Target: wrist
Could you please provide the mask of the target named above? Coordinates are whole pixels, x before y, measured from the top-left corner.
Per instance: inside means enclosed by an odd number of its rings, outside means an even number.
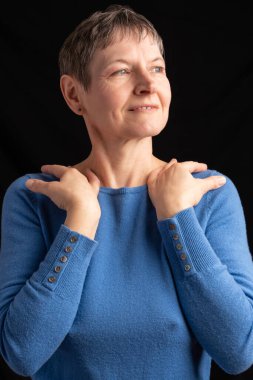
[[[75,204],[70,207],[66,208],[67,218],[68,216],[81,218],[87,220],[99,221],[99,220],[101,216],[101,210],[94,209],[94,207],[91,208],[87,207],[87,203],[86,205],[79,204]]]
[[[187,209],[188,208],[193,206],[183,206],[179,208],[175,208],[171,209],[168,211],[157,212],[157,219],[160,220],[176,217],[175,216],[182,211]]]
[[[72,210],[67,212],[67,215],[64,224],[66,226],[70,229],[88,237],[92,239],[94,239],[99,222],[100,217],[89,216],[85,210],[81,210],[79,209],[77,210]]]

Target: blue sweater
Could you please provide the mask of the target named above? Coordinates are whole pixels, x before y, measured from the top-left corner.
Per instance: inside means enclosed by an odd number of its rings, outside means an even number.
[[[197,206],[181,211],[174,217],[158,221],[155,209],[149,197],[147,185],[135,187],[112,188],[100,187],[98,198],[102,213],[94,240],[63,226],[66,214],[44,195],[32,193],[24,186],[27,178],[41,178],[48,181],[55,180],[52,176],[37,173],[26,175],[15,180],[7,189],[3,203],[0,266],[0,352],[7,363],[17,373],[39,380],[207,380],[210,376],[211,358],[228,373],[235,374],[242,372],[251,366],[253,361],[253,267],[247,239],[243,209],[236,187],[228,177],[225,186],[206,193]],[[209,171],[192,174],[200,178],[219,172]]]

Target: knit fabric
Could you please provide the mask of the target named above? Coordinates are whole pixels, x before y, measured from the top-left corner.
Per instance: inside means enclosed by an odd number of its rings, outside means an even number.
[[[2,212],[2,232],[0,262],[0,352],[10,368],[17,373],[38,380],[209,380],[212,359],[225,371],[232,374],[242,373],[253,364],[253,265],[248,243],[243,209],[237,189],[228,177],[225,185],[204,195],[198,205],[181,211],[173,217],[158,221],[155,209],[148,194],[148,186],[113,188],[100,187],[98,198],[102,213],[94,240],[64,226],[66,211],[59,209],[47,196],[33,193],[25,187],[25,181],[29,178],[36,178],[48,181],[58,180],[52,176],[36,173],[22,176],[11,184],[5,194]],[[197,178],[220,174],[213,170],[192,174]]]

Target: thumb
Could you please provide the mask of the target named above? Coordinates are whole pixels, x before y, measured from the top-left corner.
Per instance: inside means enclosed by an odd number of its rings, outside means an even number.
[[[222,186],[226,183],[226,179],[225,176],[210,176],[208,177],[203,179],[199,179],[202,181],[203,192],[204,194],[210,190],[216,189]]]

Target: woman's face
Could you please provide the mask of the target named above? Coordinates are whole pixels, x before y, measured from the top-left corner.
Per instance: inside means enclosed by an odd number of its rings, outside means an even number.
[[[139,41],[132,35],[116,40],[117,41],[104,49],[96,51],[90,66],[91,80],[91,84],[89,90],[82,93],[82,103],[85,110],[85,123],[91,133],[97,130],[98,134],[107,138],[126,138],[154,136],[160,133],[167,123],[171,96],[170,84],[165,71],[165,63],[158,46],[149,36]]]

